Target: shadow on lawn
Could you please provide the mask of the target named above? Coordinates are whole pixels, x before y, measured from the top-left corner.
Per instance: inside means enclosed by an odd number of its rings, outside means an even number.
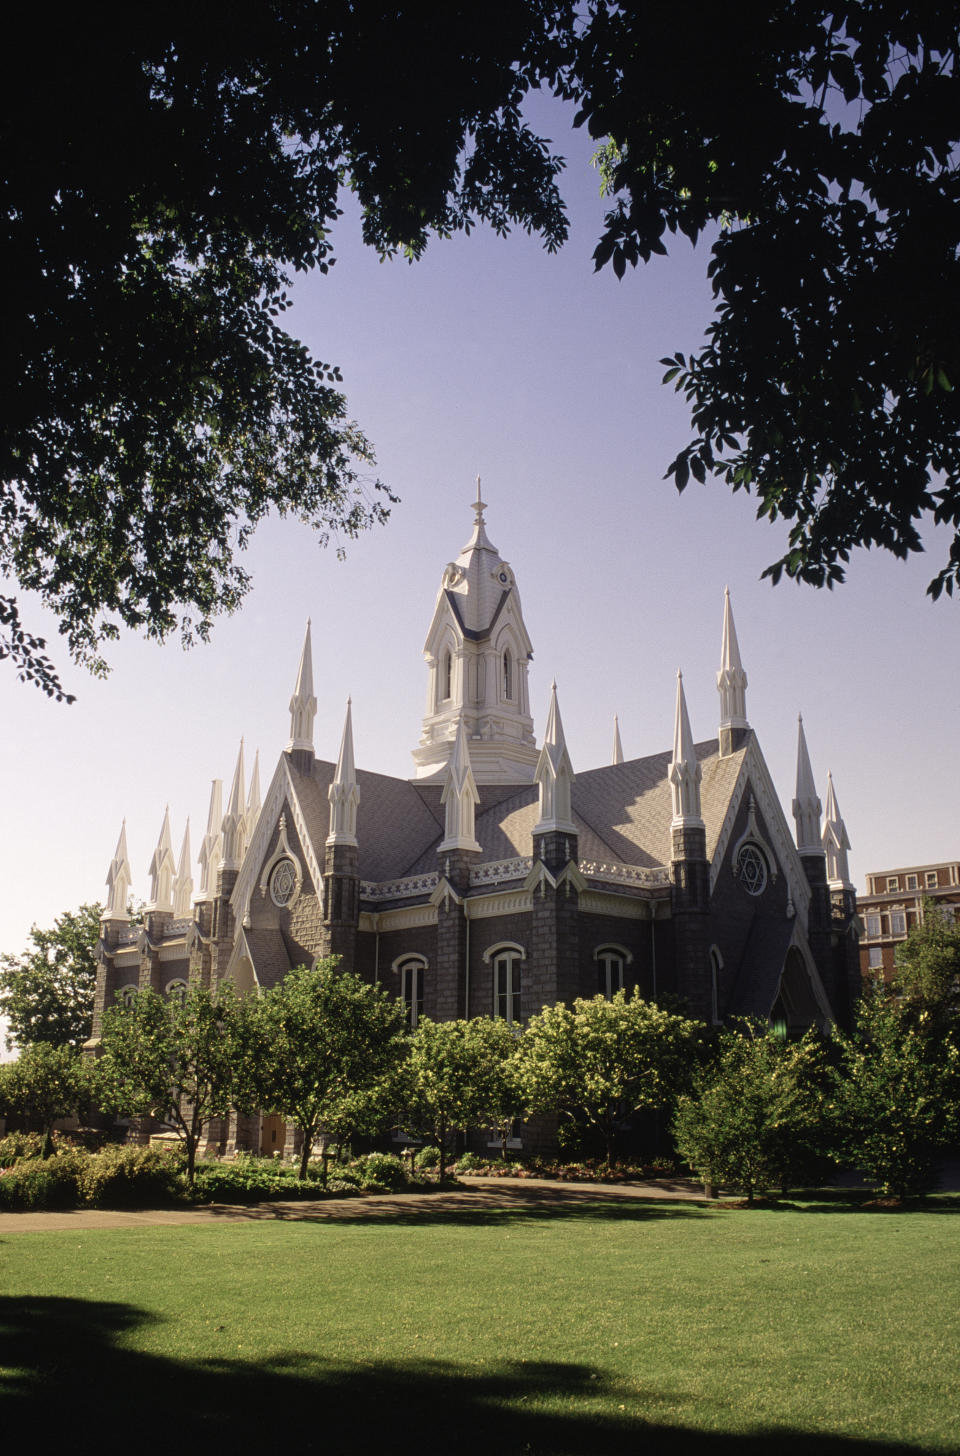
[[[295,1449],[339,1455],[424,1450],[461,1456],[667,1456],[763,1456],[775,1443],[779,1456],[916,1456],[920,1448],[781,1430],[726,1436],[688,1432],[629,1414],[630,1407],[687,1404],[691,1423],[710,1414],[680,1392],[622,1389],[601,1370],[572,1365],[507,1363],[468,1372],[441,1362],[337,1363],[294,1351],[262,1364],[224,1357],[189,1363],[124,1348],[129,1336],[153,1317],[130,1305],[56,1298],[0,1299],[0,1423],[9,1450],[29,1439],[32,1447],[81,1453],[144,1449],[210,1453]],[[538,1400],[552,1398],[623,1400],[627,1415],[588,1414],[581,1403],[569,1416],[533,1409]]]

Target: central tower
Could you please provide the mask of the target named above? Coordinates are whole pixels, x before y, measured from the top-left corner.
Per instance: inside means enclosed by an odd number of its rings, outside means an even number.
[[[513,573],[487,537],[478,477],[473,534],[459,556],[445,567],[424,649],[428,670],[427,704],[419,746],[413,752],[416,779],[441,778],[454,746],[462,718],[476,783],[519,783],[532,781],[538,758],[528,697],[528,663],[532,653]]]

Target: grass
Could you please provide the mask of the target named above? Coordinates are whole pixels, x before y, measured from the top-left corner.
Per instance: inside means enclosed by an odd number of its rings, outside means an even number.
[[[933,1204],[928,1212],[730,1211],[660,1204],[460,1215],[443,1213],[353,1220],[15,1234],[0,1238],[0,1415],[6,1435],[21,1420],[60,1443],[49,1396],[56,1391],[69,1449],[126,1449],[147,1412],[150,1436],[176,1450],[261,1449],[265,1442],[333,1453],[426,1448],[434,1451],[508,1453],[769,1452],[957,1451],[960,1350],[956,1208]]]

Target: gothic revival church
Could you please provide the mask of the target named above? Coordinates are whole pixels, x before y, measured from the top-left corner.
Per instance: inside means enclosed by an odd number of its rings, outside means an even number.
[[[429,700],[410,780],[355,768],[349,703],[337,763],[315,755],[310,624],[291,700],[291,735],[261,804],[257,766],[246,784],[242,745],[225,814],[216,780],[200,855],[201,887],[193,894],[188,834],[176,861],[167,817],[150,868],[152,887],[143,927],[131,928],[127,908],[131,876],[123,831],[108,874],[94,1038],[105,1006],[141,987],[170,993],[195,978],[209,984],[227,976],[243,991],[272,986],[293,967],[330,954],[404,1001],[410,1022],[492,1014],[517,1023],[546,1004],[638,986],[645,997],[680,996],[692,1016],[713,1023],[744,1015],[784,1022],[789,1029],[847,1021],[859,981],[854,892],[847,870],[848,839],[829,777],[825,823],[800,723],[793,835],[746,714],[746,686],[729,597],[724,601],[717,737],[695,744],[678,674],[672,749],[625,762],[615,726],[612,763],[575,774],[554,685],[539,748],[528,698],[528,665],[532,650],[513,573],[489,539],[479,494],[471,538],[444,570],[425,646]],[[227,1143],[259,1146],[263,1132],[243,1121],[223,1134]]]

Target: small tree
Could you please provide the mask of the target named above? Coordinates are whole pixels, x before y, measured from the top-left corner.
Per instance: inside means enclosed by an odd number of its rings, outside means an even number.
[[[226,1116],[237,1099],[242,1082],[246,1043],[243,1011],[230,985],[221,984],[214,991],[194,983],[183,998],[163,997],[151,990],[139,991],[129,1007],[114,1005],[104,1015],[101,1057],[96,1065],[98,1092],[104,1109],[126,1116],[151,1116],[172,1128],[183,1140],[187,1155],[188,1182],[193,1185],[197,1151],[204,1127],[212,1118]]]
[[[496,1025],[487,1019],[461,1020],[439,1023],[422,1016],[411,1038],[410,1055],[407,1067],[407,1097],[401,1120],[411,1131],[426,1132],[436,1141],[440,1155],[438,1178],[443,1182],[446,1175],[448,1140],[457,1130],[481,1123],[494,1114],[500,1095],[498,1064],[503,1046],[502,1033],[488,1029]]]
[[[898,996],[896,988],[875,984],[861,997],[854,1034],[840,1038],[841,1064],[837,1093],[842,1152],[886,1193],[901,1198],[910,1193],[924,1192],[935,1184],[934,1163],[936,1151],[956,1138],[960,1116],[957,1089],[960,1084],[960,1050],[954,1037],[943,1035],[930,1008]]]
[[[609,1002],[603,996],[575,1001],[572,1008],[561,1005],[543,1008],[527,1025],[519,1052],[521,1082],[531,1111],[556,1112],[574,1122],[583,1121],[603,1138],[609,1167],[615,1162],[617,1126],[638,1111],[661,1109],[671,1101],[689,1076],[700,1026],[641,998],[636,990],[631,996],[619,990]]]
[[[932,1033],[954,1035],[960,1028],[960,925],[948,918],[934,900],[924,899],[922,921],[911,928],[906,940],[896,948],[895,990],[907,1005],[928,1011],[931,1015],[930,1028]]]
[[[502,1160],[506,1161],[514,1123],[525,1113],[527,1100],[521,1074],[520,1049],[522,1035],[518,1027],[507,1023],[504,1019],[480,1016],[468,1022],[468,1040],[473,1044],[477,1057],[477,1082],[478,1122],[489,1127],[496,1135],[500,1143]]]
[[[300,1176],[304,1178],[316,1135],[325,1130],[341,1138],[350,1127],[371,1132],[388,1111],[387,1084],[406,1054],[406,1039],[403,1032],[403,1009],[381,987],[369,985],[351,973],[340,970],[334,958],[310,968],[298,967],[259,999],[254,1012],[258,1047],[250,1093],[265,1109],[294,1121],[302,1135]]]
[[[791,1042],[759,1022],[720,1032],[712,1059],[696,1075],[692,1092],[679,1100],[673,1128],[679,1153],[708,1186],[722,1184],[745,1194],[751,1204],[757,1191],[774,1183],[784,1188],[795,1180],[802,1180],[829,1143],[829,1068],[820,1036],[811,1030],[799,1042]]]
[[[27,1047],[36,1043],[71,1047],[79,1051],[91,1034],[97,966],[96,947],[99,939],[101,906],[86,904],[57,918],[52,929],[31,928],[29,948],[21,955],[0,954],[0,1012],[9,1020],[8,1046]]]
[[[43,1042],[25,1048],[16,1061],[0,1066],[0,1108],[6,1111],[22,1113],[39,1121],[44,1135],[42,1157],[47,1159],[53,1152],[52,1132],[54,1123],[61,1118],[71,1116],[88,1102],[90,1094],[89,1066],[78,1053],[68,1046],[53,1046]]]

